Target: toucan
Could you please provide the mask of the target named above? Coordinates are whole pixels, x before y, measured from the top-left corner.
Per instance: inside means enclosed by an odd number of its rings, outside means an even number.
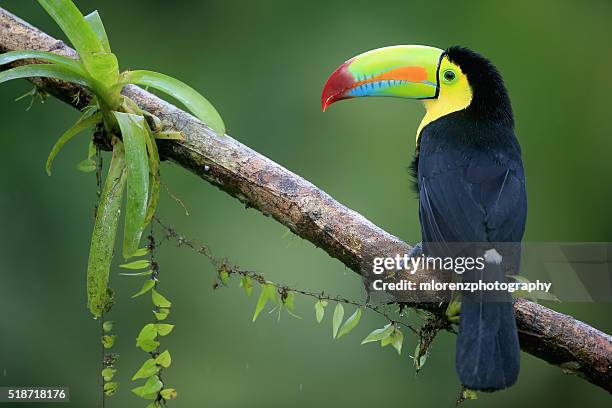
[[[335,101],[366,96],[386,96],[422,100],[426,112],[416,132],[416,148],[411,167],[418,196],[422,242],[414,248],[429,256],[449,250],[474,253],[475,249],[482,250],[487,268],[465,272],[461,278],[465,281],[500,281],[517,272],[520,262],[520,246],[525,228],[527,208],[526,187],[520,147],[514,132],[514,121],[510,98],[499,71],[488,59],[465,47],[453,46],[445,50],[422,45],[398,45],[371,50],[348,60],[332,73],[325,84],[321,99],[323,111]],[[456,371],[463,386],[473,390],[494,391],[509,387],[516,382],[519,371],[520,350],[511,295],[506,292],[493,294],[487,291],[461,292],[458,335],[456,343]]]

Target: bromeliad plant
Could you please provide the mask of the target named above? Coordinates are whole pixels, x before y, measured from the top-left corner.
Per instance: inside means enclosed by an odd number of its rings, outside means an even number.
[[[126,259],[139,255],[139,244],[143,230],[150,222],[155,212],[160,191],[159,158],[155,139],[181,139],[181,133],[162,131],[159,119],[138,107],[134,101],[121,94],[123,87],[129,83],[150,87],[171,95],[183,104],[197,117],[217,133],[224,135],[224,124],[214,107],[196,91],[187,85],[169,76],[151,71],[140,70],[120,72],[116,56],[112,53],[104,26],[97,11],[84,17],[71,0],[37,0],[40,4],[62,29],[78,53],[78,60],[51,53],[29,50],[8,52],[0,55],[0,65],[28,59],[40,60],[45,63],[18,66],[0,73],[0,83],[13,79],[36,77],[54,78],[86,87],[93,95],[81,118],[61,136],[52,149],[46,164],[46,170],[50,174],[53,160],[63,145],[79,133],[95,127],[112,147],[112,159],[98,203],[89,256],[87,276],[88,309],[98,319],[112,306],[112,293],[108,288],[109,273],[124,190],[127,191],[122,255]],[[88,160],[80,165],[81,169],[92,170],[96,167],[91,159],[95,152],[90,145]]]

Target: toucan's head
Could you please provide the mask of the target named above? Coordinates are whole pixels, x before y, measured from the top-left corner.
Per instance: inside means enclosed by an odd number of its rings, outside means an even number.
[[[321,103],[323,111],[333,103],[340,100],[366,96],[387,96],[423,100],[427,112],[417,132],[417,140],[424,126],[441,117],[457,111],[464,111],[473,116],[474,120],[491,120],[500,122],[513,127],[512,111],[510,101],[499,72],[487,59],[469,49],[455,46],[445,51],[437,48],[417,45],[399,45],[372,50],[350,59],[335,70],[328,79],[323,90]]]

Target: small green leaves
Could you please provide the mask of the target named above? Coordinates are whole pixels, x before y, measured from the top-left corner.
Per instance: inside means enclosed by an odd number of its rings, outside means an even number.
[[[174,327],[174,325],[168,324],[155,324],[156,329],[158,334],[161,336],[165,336],[171,333]]]
[[[128,260],[137,251],[144,226],[149,190],[149,166],[146,145],[147,131],[144,124],[144,118],[139,115],[129,114],[118,112],[113,112],[121,130],[125,148],[127,179],[127,197],[123,249],[123,257]]]
[[[152,279],[148,279],[143,285],[141,289],[131,297],[135,298],[142,295],[146,293],[154,287],[156,282]]]
[[[283,303],[286,308],[288,314],[293,317],[297,319],[302,319],[302,317],[296,314],[295,313],[295,293],[290,291],[289,291],[282,297]]]
[[[154,311],[154,314],[156,318],[158,321],[162,321],[166,319],[170,312],[171,311],[167,308],[159,308],[158,311]]]
[[[156,360],[151,358],[151,359],[146,360],[132,378],[132,381],[139,379],[147,378],[158,373],[161,368],[156,364]]]
[[[253,289],[253,282],[251,278],[247,276],[242,276],[241,278],[240,285],[244,290],[247,296],[251,296]]]
[[[347,334],[355,328],[358,324],[360,320],[362,312],[361,308],[357,308],[353,314],[347,319],[339,330],[337,338],[341,338],[343,336]]]
[[[104,384],[103,390],[105,395],[107,396],[111,396],[115,394],[118,388],[119,384],[118,382],[108,382]]]
[[[225,135],[225,127],[223,121],[212,104],[191,87],[180,81],[167,75],[151,71],[140,70],[134,71],[127,71],[123,73],[123,82],[150,87],[161,91],[174,97],[182,103],[199,119],[206,124],[219,135]]]
[[[101,339],[102,344],[105,349],[109,349],[113,347],[116,337],[116,335],[103,335]]]
[[[363,340],[362,340],[361,344],[365,344],[370,342],[381,341],[385,339],[390,336],[394,329],[394,326],[390,323],[381,328],[382,329],[377,329],[373,331]]]
[[[165,368],[168,368],[171,364],[171,356],[168,350],[165,350],[165,351],[159,354],[155,359],[155,363]]]
[[[338,331],[342,322],[344,315],[344,308],[342,304],[338,302],[334,310],[333,318],[332,322],[333,336],[334,340],[337,337]]]
[[[224,270],[221,270],[219,273],[219,277],[221,281],[224,286],[227,286],[229,278],[229,274],[228,271]]]
[[[151,375],[147,380],[143,386],[132,389],[132,392],[136,395],[144,399],[155,399],[158,392],[163,388],[163,384],[157,375]]]
[[[78,121],[60,137],[51,150],[46,163],[46,171],[48,175],[51,175],[51,169],[54,158],[64,145],[75,136],[85,130],[96,125],[101,122],[102,118],[101,113],[97,113],[86,118],[82,118]],[[93,165],[94,171],[96,165],[90,156],[88,159]]]
[[[105,367],[101,372],[102,377],[103,377],[105,382],[111,381],[113,378],[116,371],[117,370],[109,367]]]
[[[373,331],[360,343],[363,344],[379,341],[382,348],[388,345],[392,345],[400,355],[401,353],[404,337],[403,333],[398,327],[391,323],[390,323],[381,328]]]
[[[422,350],[422,348],[421,341],[419,341],[416,346],[413,359],[416,371],[418,372],[425,365],[427,358],[428,354],[427,350]]]
[[[177,397],[177,391],[173,388],[167,388],[169,389],[164,389],[160,391],[160,393],[163,399],[166,400],[173,399]]]
[[[269,300],[277,304],[277,291],[275,287],[270,283],[266,283],[261,285],[261,292],[257,302],[252,321],[255,322],[257,318],[266,305]]]
[[[105,321],[102,326],[105,333],[107,333],[111,331],[113,327],[113,322],[111,321]]]
[[[325,308],[328,304],[328,301],[319,299],[315,304],[314,306],[316,315],[316,319],[319,324],[324,319]]]
[[[154,350],[158,347],[160,343],[156,340],[158,333],[156,326],[152,323],[151,323],[144,326],[141,330],[136,340],[136,346],[140,348],[146,352],[150,352]]]
[[[135,270],[149,268],[151,263],[147,260],[137,260],[131,262],[120,265],[120,267],[126,269]]]
[[[159,293],[154,289],[152,291],[152,301],[155,306],[162,308],[167,308],[171,307],[171,302],[162,295]]]
[[[162,389],[163,385],[162,383],[156,375],[149,377],[144,386],[143,393],[146,394],[156,393],[158,392]]]
[[[462,395],[463,399],[468,400],[474,400],[478,399],[477,391],[471,389],[465,388],[462,393]]]
[[[395,348],[399,355],[401,355],[401,353],[403,342],[404,337],[403,332],[402,332],[396,327],[389,338],[391,339],[391,345]]]

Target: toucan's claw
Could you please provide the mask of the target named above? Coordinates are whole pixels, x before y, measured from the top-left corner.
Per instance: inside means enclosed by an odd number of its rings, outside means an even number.
[[[418,242],[420,243],[415,244],[408,253],[408,257],[411,258],[419,257],[419,256],[423,255],[423,247],[422,242]]]

